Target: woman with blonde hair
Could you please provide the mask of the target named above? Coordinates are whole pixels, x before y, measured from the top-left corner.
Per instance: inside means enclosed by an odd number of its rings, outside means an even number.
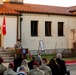
[[[29,71],[28,62],[26,59],[24,59],[21,64],[22,67],[22,65],[26,67],[26,72],[28,72]],[[18,73],[20,68],[20,67],[18,67],[17,70]]]

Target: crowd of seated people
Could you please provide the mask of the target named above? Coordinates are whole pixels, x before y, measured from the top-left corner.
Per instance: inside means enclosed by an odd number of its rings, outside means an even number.
[[[8,66],[9,67],[6,67],[2,64],[4,61],[2,57],[0,57],[0,75],[65,75],[67,71],[66,64],[65,66],[65,61],[61,59],[61,55],[59,54],[58,53],[56,57],[58,58],[54,58],[50,59],[51,60],[47,62],[47,59],[45,58],[41,58],[40,56],[41,60],[41,62],[40,64],[37,60],[37,59],[36,55],[35,57],[33,56],[31,60],[28,62],[26,58],[22,57],[20,57],[16,59],[14,59],[14,61],[9,63]],[[70,73],[67,73],[67,75],[70,75]]]

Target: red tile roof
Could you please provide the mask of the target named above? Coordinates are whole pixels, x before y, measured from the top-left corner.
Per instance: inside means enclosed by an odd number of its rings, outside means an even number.
[[[69,6],[69,11],[72,12],[74,12],[75,11],[76,13],[76,6],[71,6],[70,8]]]
[[[4,10],[2,13],[16,14],[23,13],[33,13],[37,14],[35,13],[44,14],[51,14],[55,15],[53,14],[58,15],[71,15],[69,16],[73,15],[71,16],[76,16],[76,14],[74,14],[68,11],[68,7],[64,7],[52,6],[41,5],[33,4],[24,4],[10,3],[4,3],[3,6],[4,8],[1,10]],[[2,8],[0,5],[0,9]],[[7,10],[8,8],[8,11],[5,10]],[[75,8],[76,8],[76,7],[75,6]],[[69,7],[69,9],[70,9],[70,8]],[[1,14],[1,11],[0,12]]]
[[[0,14],[2,15],[6,14],[7,15],[20,15],[20,13],[15,11],[10,8],[7,7],[3,5],[1,6],[0,7]]]

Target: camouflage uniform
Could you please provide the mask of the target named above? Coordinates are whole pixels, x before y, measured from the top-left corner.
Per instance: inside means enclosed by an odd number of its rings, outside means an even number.
[[[0,64],[0,75],[2,75],[3,74],[6,69],[7,71],[7,68],[2,64]]]
[[[16,54],[16,52],[18,49],[22,49],[22,44],[21,43],[17,43],[14,45],[15,53],[15,59],[16,59],[22,56],[22,53],[18,54]]]
[[[15,73],[11,68],[8,68],[4,73],[3,75],[17,75],[16,71]]]
[[[44,72],[38,69],[33,69],[30,71],[31,75],[44,75]]]
[[[47,66],[42,64],[39,68],[40,68],[40,71],[41,69],[44,73],[44,75],[51,75],[51,71],[50,67]]]

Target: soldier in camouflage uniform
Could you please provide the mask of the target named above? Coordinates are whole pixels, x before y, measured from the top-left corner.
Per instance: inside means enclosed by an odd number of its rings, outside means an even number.
[[[46,58],[42,58],[42,65],[39,67],[41,71],[42,70],[44,73],[44,75],[51,75],[51,71],[50,67],[46,66],[47,60]]]
[[[16,44],[14,46],[15,49],[22,49],[22,45],[20,41],[20,39],[18,39]]]
[[[17,75],[17,73],[13,71],[14,65],[13,63],[9,63],[8,68],[4,73],[3,75]]]
[[[4,72],[7,68],[2,64],[4,60],[2,59],[4,58],[0,57],[0,75],[3,75]]]
[[[44,75],[44,72],[43,71],[39,69],[39,63],[38,62],[34,62],[33,65],[33,69],[29,72],[31,73],[27,75]]]
[[[15,60],[16,59],[22,56],[22,55],[21,51],[18,51],[22,49],[22,45],[20,41],[20,39],[18,39],[16,44],[14,45],[15,53]],[[19,52],[20,53],[17,53],[15,52]]]

